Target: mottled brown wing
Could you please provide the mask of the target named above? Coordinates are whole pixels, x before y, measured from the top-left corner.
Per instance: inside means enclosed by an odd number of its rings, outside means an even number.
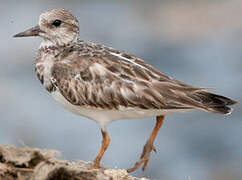
[[[108,109],[119,109],[121,106],[130,108],[135,107],[143,109],[201,109],[209,111],[209,107],[214,107],[218,105],[218,103],[211,100],[204,95],[205,94],[204,89],[191,86],[166,76],[140,59],[126,54],[117,54],[111,51],[111,53],[107,53],[101,57],[80,56],[78,57],[66,57],[66,60],[55,63],[52,70],[52,75],[55,80],[55,84],[66,99],[72,104],[81,106],[85,105],[93,107]]]

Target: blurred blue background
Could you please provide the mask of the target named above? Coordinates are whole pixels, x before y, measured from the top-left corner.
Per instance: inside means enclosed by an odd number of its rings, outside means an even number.
[[[216,88],[213,92],[228,96],[242,103],[242,19],[242,0],[148,0],[117,0],[77,1],[73,0],[65,1],[10,0],[0,2],[1,29],[0,34],[1,43],[0,48],[0,143],[21,146],[19,141],[23,141],[28,146],[50,149],[57,149],[61,151],[64,159],[76,161],[81,159],[88,161],[93,160],[99,149],[101,142],[101,136],[99,128],[94,122],[67,112],[56,102],[51,98],[41,85],[34,72],[34,59],[41,40],[36,38],[13,39],[13,35],[37,24],[39,15],[44,11],[54,8],[63,8],[69,10],[78,17],[80,24],[80,39],[104,44],[138,56],[173,78],[198,86]],[[132,174],[138,177],[147,177],[153,179],[178,180],[237,180],[242,179],[242,120],[242,106],[239,104],[234,107],[234,112],[229,116],[223,116],[198,111],[168,116],[155,142],[158,153],[153,153],[146,172],[139,170]],[[127,121],[116,121],[108,126],[108,130],[111,137],[111,144],[103,159],[102,164],[114,168],[129,168],[136,162],[149,135],[155,123],[155,118]]]

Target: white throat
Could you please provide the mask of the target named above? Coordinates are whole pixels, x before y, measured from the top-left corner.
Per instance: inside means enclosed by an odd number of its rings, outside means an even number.
[[[57,43],[54,43],[48,39],[43,39],[43,41],[41,43],[39,48],[47,48],[53,46],[61,46],[66,45],[70,43],[74,43],[77,42],[78,38],[75,38],[75,39],[71,41],[70,41],[68,38],[66,43],[60,43],[62,42],[55,44]]]
[[[55,44],[49,40],[47,39],[43,39],[43,41],[41,43],[39,48],[50,47],[51,46],[55,46]]]

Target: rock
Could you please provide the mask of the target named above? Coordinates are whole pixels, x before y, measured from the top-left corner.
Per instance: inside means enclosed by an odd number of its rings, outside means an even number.
[[[80,161],[76,162],[71,162],[63,160],[58,159],[55,157],[60,156],[60,152],[56,150],[41,150],[36,148],[24,147],[22,148],[2,145],[0,148],[0,179],[9,180],[17,180],[15,179],[24,180],[148,180],[144,178],[136,178],[129,175],[126,170],[104,168],[106,169],[91,169],[87,167],[90,166],[91,162]]]

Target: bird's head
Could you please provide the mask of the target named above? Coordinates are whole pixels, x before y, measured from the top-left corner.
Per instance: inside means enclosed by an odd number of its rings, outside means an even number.
[[[68,44],[69,43],[74,42],[78,39],[79,31],[79,25],[77,19],[68,11],[61,9],[52,9],[54,10],[47,11],[41,14],[40,16],[38,25],[23,32],[14,35],[14,37],[22,37],[35,36],[39,36],[43,38],[44,39],[44,43],[46,43],[59,46],[60,45]]]

